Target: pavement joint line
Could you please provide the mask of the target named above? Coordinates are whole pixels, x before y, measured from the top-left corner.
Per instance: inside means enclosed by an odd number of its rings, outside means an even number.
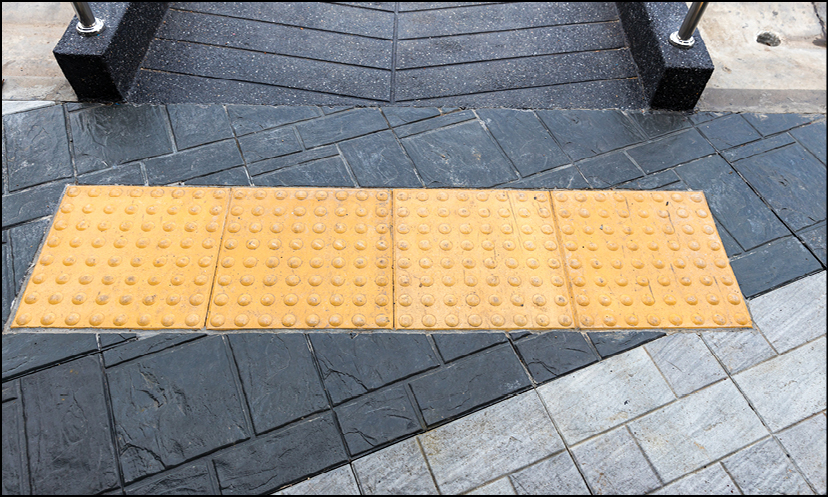
[[[118,453],[117,434],[113,408],[112,405],[108,379],[106,374],[99,334],[95,336],[98,344],[98,350],[95,352],[101,373],[101,379],[104,395],[104,402],[107,413],[107,419],[110,432],[110,439],[115,457],[119,483],[122,493],[125,487],[125,481],[123,473],[122,462]]]
[[[420,452],[426,465],[429,475],[432,480],[435,489],[437,489],[438,494],[442,495],[443,494],[432,469],[431,464],[427,456],[420,440],[419,434],[414,436],[418,449]]]
[[[238,394],[239,406],[242,410],[245,426],[249,434],[249,438],[253,438],[256,433],[254,426],[250,407],[250,403],[248,399],[247,394],[241,382],[241,375],[228,335],[221,336],[222,347],[227,357],[231,369],[234,386]]]
[[[644,450],[639,441],[634,435],[629,425],[625,423],[624,428],[632,439],[635,445],[645,460],[648,466],[662,487],[665,485],[664,481],[662,477],[657,470],[655,466],[651,461],[647,454]]]

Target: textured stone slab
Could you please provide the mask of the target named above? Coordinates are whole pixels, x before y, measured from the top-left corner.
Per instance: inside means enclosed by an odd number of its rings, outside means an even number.
[[[445,420],[457,417],[473,409],[530,386],[530,382],[511,346],[505,344],[458,361],[439,369],[434,373],[413,380],[410,385],[419,408],[427,425],[432,426]],[[496,369],[491,366],[497,364]]]
[[[745,119],[757,130],[764,136],[781,132],[810,122],[819,118],[819,114],[795,114],[791,113],[771,114],[765,114],[745,113],[740,115]]]
[[[653,471],[633,438],[625,427],[620,427],[591,440],[572,447],[572,452],[594,492],[599,495],[608,494],[643,494],[660,487],[660,481]]]
[[[759,247],[735,258],[731,263],[732,269],[738,280],[743,294],[747,299],[778,287],[802,276],[819,271],[822,267],[819,262],[796,238],[789,236]]]
[[[678,333],[660,339],[645,346],[650,355],[678,396],[681,397],[721,379],[726,377],[726,374],[699,336],[688,333]]]
[[[826,122],[823,121],[792,130],[790,134],[795,138],[818,159],[824,163],[826,162]]]
[[[693,394],[630,423],[629,427],[651,463],[664,481],[670,481],[701,467],[719,458],[751,443],[767,435],[767,430],[731,381],[728,379]]]
[[[384,107],[382,111],[391,126],[395,127],[433,117],[441,115],[440,109],[423,107]]]
[[[793,139],[788,133],[783,134],[760,140],[727,150],[722,152],[722,156],[732,163],[736,161],[764,153],[765,152],[786,146],[795,143]]]
[[[568,451],[564,451],[559,454],[509,475],[516,492],[520,495],[590,495],[590,492]]]
[[[48,229],[51,223],[51,218],[46,218],[11,228],[8,232],[12,242],[12,253],[14,264],[14,278],[16,292],[20,289],[29,269],[33,264],[35,256]]]
[[[324,145],[356,137],[387,128],[388,124],[379,109],[357,109],[350,111],[332,115],[295,126],[306,148],[312,148],[320,145]]]
[[[301,151],[302,147],[294,131],[291,127],[286,127],[273,130],[269,130],[246,135],[238,139],[243,154],[246,162],[250,163],[294,153]]]
[[[565,164],[570,161],[538,119],[532,112],[506,109],[482,109],[477,112],[507,156],[515,166],[521,176],[527,176]]]
[[[425,335],[382,333],[360,334],[353,337],[343,334],[310,334],[314,352],[318,360],[324,384],[334,405],[403,378],[436,367],[439,363]]]
[[[424,134],[402,139],[403,145],[416,166],[427,188],[461,187],[484,187],[496,185],[516,178],[517,176],[492,140],[478,123],[470,122]]]
[[[99,359],[95,357],[86,357],[60,365],[21,379],[21,388],[25,401],[25,419],[29,461],[33,494],[52,494],[64,492],[83,495],[94,494],[111,489],[119,484],[118,471],[103,389],[104,385]]]
[[[824,266],[826,265],[826,223],[822,222],[811,228],[806,229],[799,232],[797,234],[803,241],[806,246],[813,252]]]
[[[711,210],[716,218],[739,243],[744,249],[749,250],[771,240],[787,235],[788,231],[773,213],[724,160],[717,156],[713,156],[680,166],[674,169],[690,188],[703,190]],[[745,220],[752,220],[748,224]]]
[[[187,464],[165,474],[159,478],[151,478],[125,488],[126,495],[177,495],[186,494],[191,495],[215,493],[210,477],[208,466],[203,462],[192,464]]]
[[[530,391],[418,436],[440,491],[445,494],[456,494],[476,487],[502,474],[507,474],[563,449],[563,443],[534,391]]]
[[[3,242],[2,247],[2,273],[0,277],[2,277],[2,322],[4,326],[10,312],[10,308],[17,291],[15,287],[14,277],[13,261],[11,255],[11,245]]]
[[[328,407],[328,403],[305,336],[298,334],[237,334],[228,336],[252,418],[254,429],[259,433],[281,426]]]
[[[2,378],[4,382],[9,378],[52,364],[77,356],[97,351],[97,342],[94,334],[57,334],[35,333],[19,333],[15,334],[4,335],[2,341]]]
[[[588,336],[601,357],[604,358],[624,352],[666,335],[662,332],[646,331],[614,331],[612,332],[589,332]]]
[[[640,179],[620,185],[619,188],[635,190],[652,190],[664,188],[672,189],[672,185],[681,184],[681,180],[672,169],[647,175]],[[687,188],[680,188],[686,190]]]
[[[363,395],[352,401],[335,408],[336,414],[350,454],[356,455],[389,442],[420,431],[421,427],[414,409],[404,386],[398,386]]]
[[[78,176],[78,184],[85,185],[145,185],[144,175],[140,163],[134,163],[126,165],[102,170]]]
[[[327,413],[291,426],[234,448],[213,459],[220,488],[222,494],[247,494],[271,492],[276,489],[312,474],[345,462],[347,457],[332,415]]]
[[[244,167],[240,166],[234,168],[228,169],[211,174],[190,179],[183,182],[184,185],[224,186],[250,186],[250,181]]]
[[[677,112],[658,112],[636,111],[629,111],[625,113],[634,120],[642,129],[648,137],[653,138],[692,126],[692,122],[688,116],[683,113]]]
[[[825,494],[826,490],[826,413],[822,413],[778,433],[777,437],[793,460],[819,494]]]
[[[504,477],[477,488],[463,495],[517,495],[508,477]]]
[[[148,181],[149,185],[164,185],[193,178],[244,164],[244,163],[235,140],[225,140],[190,149],[169,156],[152,159],[144,161]]]
[[[613,110],[602,111],[594,110],[571,110],[557,111],[536,111],[537,114],[556,138],[569,157],[574,160],[586,158],[639,142],[645,139],[632,122],[622,112]]]
[[[826,168],[800,146],[789,146],[761,154],[735,163],[734,167],[762,197],[791,229],[796,231],[824,220],[826,216],[826,198],[824,186],[826,182]]]
[[[437,333],[432,335],[439,352],[445,362],[449,362],[453,360],[506,341],[507,339],[505,334],[497,333]]]
[[[570,443],[576,443],[593,435],[614,427],[624,422],[661,406],[675,398],[669,387],[644,350],[639,348],[622,355],[613,357],[539,387],[537,391],[545,403],[563,436]]]
[[[592,188],[600,189],[609,187],[641,177],[643,174],[627,156],[623,151],[620,151],[600,157],[581,161],[577,164],[578,169],[582,172]]]
[[[359,185],[365,187],[415,188],[422,186],[411,161],[405,154],[401,146],[391,131],[385,131],[343,142],[338,145],[343,155],[350,166]]]
[[[630,157],[648,174],[655,172],[702,157],[715,153],[715,149],[694,129],[690,129],[657,140],[647,144],[632,148],[627,151]]]
[[[69,180],[61,181],[40,186],[24,191],[14,193],[3,196],[2,225],[6,227],[44,216],[53,214],[60,201],[64,189]]]
[[[168,348],[205,336],[203,333],[172,334],[168,333],[163,333],[151,337],[129,342],[107,350],[103,352],[104,363],[106,367],[112,367],[118,364],[143,356],[155,353]]]
[[[130,341],[135,339],[137,335],[134,333],[101,333],[97,335],[99,344],[101,349],[105,349],[125,342]]]
[[[216,105],[205,106],[189,104],[166,105],[177,148],[181,150],[208,143],[234,137],[227,114],[222,106]],[[168,16],[166,22],[161,24],[162,28],[167,28],[170,17],[176,17],[171,10],[172,16]]]
[[[809,495],[813,493],[803,478],[773,438],[769,438],[750,447],[746,448],[723,460],[722,464],[744,493],[750,495]]]
[[[69,114],[69,120],[72,134],[75,165],[79,173],[83,173],[115,166],[125,162],[171,153],[173,150],[169,135],[165,107],[156,105],[118,105],[90,108]]]
[[[248,165],[248,169],[251,175],[257,175],[272,171],[286,167],[309,162],[318,159],[333,157],[339,155],[336,145],[330,145],[284,156],[261,161]]]
[[[351,187],[356,186],[348,171],[346,166],[341,157],[336,156],[278,170],[274,172],[254,177],[253,181],[255,185],[268,186],[305,186],[328,187]]]
[[[715,464],[696,473],[691,474],[664,487],[655,492],[656,495],[715,495],[738,494],[738,489],[730,477],[725,471],[720,464]]]
[[[548,332],[550,333],[539,334],[516,343],[516,347],[522,358],[529,372],[536,383],[542,383],[564,375],[570,372],[598,361],[599,357],[592,351],[583,335],[577,332]]]
[[[352,462],[354,470],[364,493],[369,495],[380,494],[434,494],[438,493],[422,452],[416,439],[412,438]]]
[[[553,170],[540,173],[507,184],[501,185],[505,188],[537,188],[560,189],[578,189],[589,188],[588,184],[576,166],[572,165],[566,165]]]
[[[761,138],[761,135],[751,126],[745,120],[741,115],[735,114],[708,122],[697,127],[717,149],[724,150],[750,142]]]
[[[730,374],[737,373],[776,354],[760,331],[754,329],[736,333],[729,331],[707,331],[702,333],[702,337]]]
[[[242,400],[232,377],[232,372],[222,337],[214,336],[176,347],[166,353],[153,355],[107,371],[119,446],[119,452],[125,482],[131,482],[143,476],[155,473],[221,447],[235,443],[249,436],[242,410]],[[147,430],[146,426],[156,426],[160,429]]]
[[[13,191],[62,178],[69,178],[73,176],[72,160],[69,153],[69,146],[64,115],[62,106],[51,106],[27,112],[3,116],[3,122],[5,141],[5,164],[7,168],[9,190]]]
[[[826,408],[826,365],[825,361],[826,347],[826,339],[823,337],[797,349],[776,357],[733,376],[734,380],[752,403],[758,413],[773,431],[778,431]]]
[[[13,400],[13,397],[6,398],[6,390],[8,383],[3,385],[2,422],[2,495],[20,495],[29,494],[28,473],[25,447],[24,430],[24,421],[22,416],[20,400]]]
[[[317,107],[305,106],[281,106],[277,107],[256,105],[227,105],[226,110],[235,133],[239,136],[313,118],[318,117],[322,115]]]
[[[286,488],[271,495],[360,495],[360,491],[353,472],[350,465],[344,465],[339,468],[332,470]]]
[[[393,131],[398,138],[405,138],[417,134],[466,121],[477,119],[473,111],[467,111],[455,112],[430,119],[424,120],[398,127]]]

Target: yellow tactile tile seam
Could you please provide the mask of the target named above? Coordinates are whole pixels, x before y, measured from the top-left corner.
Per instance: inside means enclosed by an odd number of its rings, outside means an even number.
[[[675,328],[739,327],[750,325],[749,314],[702,192],[572,191],[552,193],[555,215],[561,235],[566,268],[573,293],[575,312],[582,328]]]
[[[397,328],[468,329],[498,329],[571,328],[574,322],[555,233],[548,191],[396,190],[394,206],[395,254],[395,319]]]
[[[385,190],[237,188],[233,190],[226,230],[222,243],[208,323],[211,329],[275,328],[391,328],[393,313],[390,191]]]
[[[300,188],[185,188],[69,186],[16,311],[12,327],[249,329],[260,328],[535,329],[575,327],[580,329],[750,327],[750,318],[702,192],[430,190],[360,190]]]
[[[219,245],[223,230],[230,189],[90,186],[69,186],[66,191],[20,304],[12,326],[71,328],[203,328]]]

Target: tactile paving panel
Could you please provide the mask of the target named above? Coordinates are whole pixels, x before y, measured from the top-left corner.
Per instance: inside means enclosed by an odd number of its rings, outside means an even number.
[[[398,329],[503,329],[570,328],[574,321],[554,227],[549,194],[543,191],[395,190],[394,210],[395,244],[395,322]]]
[[[390,193],[386,190],[310,189],[294,188],[276,189],[234,188],[219,259],[207,327],[215,329],[264,328],[389,328],[392,324],[393,309]]]
[[[702,192],[567,191],[552,193],[555,215],[561,235],[566,266],[573,293],[575,312],[582,328],[671,328],[736,327],[750,326],[750,317]]]
[[[13,327],[26,326],[72,328],[202,328],[204,323],[229,196],[229,189],[84,186],[69,186],[66,191],[17,312]]]

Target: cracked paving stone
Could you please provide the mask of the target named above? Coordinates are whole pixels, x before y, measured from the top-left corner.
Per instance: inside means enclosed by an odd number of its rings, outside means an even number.
[[[31,111],[3,116],[5,165],[8,169],[9,191],[13,191],[62,178],[69,178],[73,176],[72,162],[69,151],[69,145],[62,106],[52,106]]]
[[[143,476],[159,472],[205,453],[237,442],[248,437],[240,399],[233,377],[222,337],[213,336],[173,348],[164,353],[152,355],[107,371],[116,426],[119,451],[125,482],[131,482]],[[146,430],[149,425],[159,429]]]
[[[91,495],[111,489],[119,485],[119,480],[103,389],[104,385],[99,359],[95,357],[84,357],[25,377],[20,381],[25,403],[25,418],[32,486],[32,493],[37,494],[69,493],[79,495]]]
[[[413,380],[410,385],[419,408],[427,425],[432,426],[445,420],[457,417],[473,409],[529,387],[531,383],[511,346],[505,344],[457,361],[432,373]],[[498,368],[492,368],[492,364],[497,364]]]
[[[414,409],[403,385],[363,395],[348,403],[338,406],[335,411],[350,453],[356,455],[405,436],[418,432],[421,428]]]
[[[228,336],[233,353],[239,372],[255,430],[259,433],[281,426],[319,411],[329,406],[305,336],[298,334],[237,334]]]
[[[314,352],[318,360],[324,384],[334,404],[338,404],[372,390],[423,371],[436,367],[439,363],[425,335],[386,333],[372,333],[353,336],[342,334],[309,334]]]
[[[548,332],[550,333],[539,334],[525,340],[516,342],[516,346],[534,380],[538,383],[542,383],[598,361],[600,358],[592,351],[583,335],[576,332]]]

